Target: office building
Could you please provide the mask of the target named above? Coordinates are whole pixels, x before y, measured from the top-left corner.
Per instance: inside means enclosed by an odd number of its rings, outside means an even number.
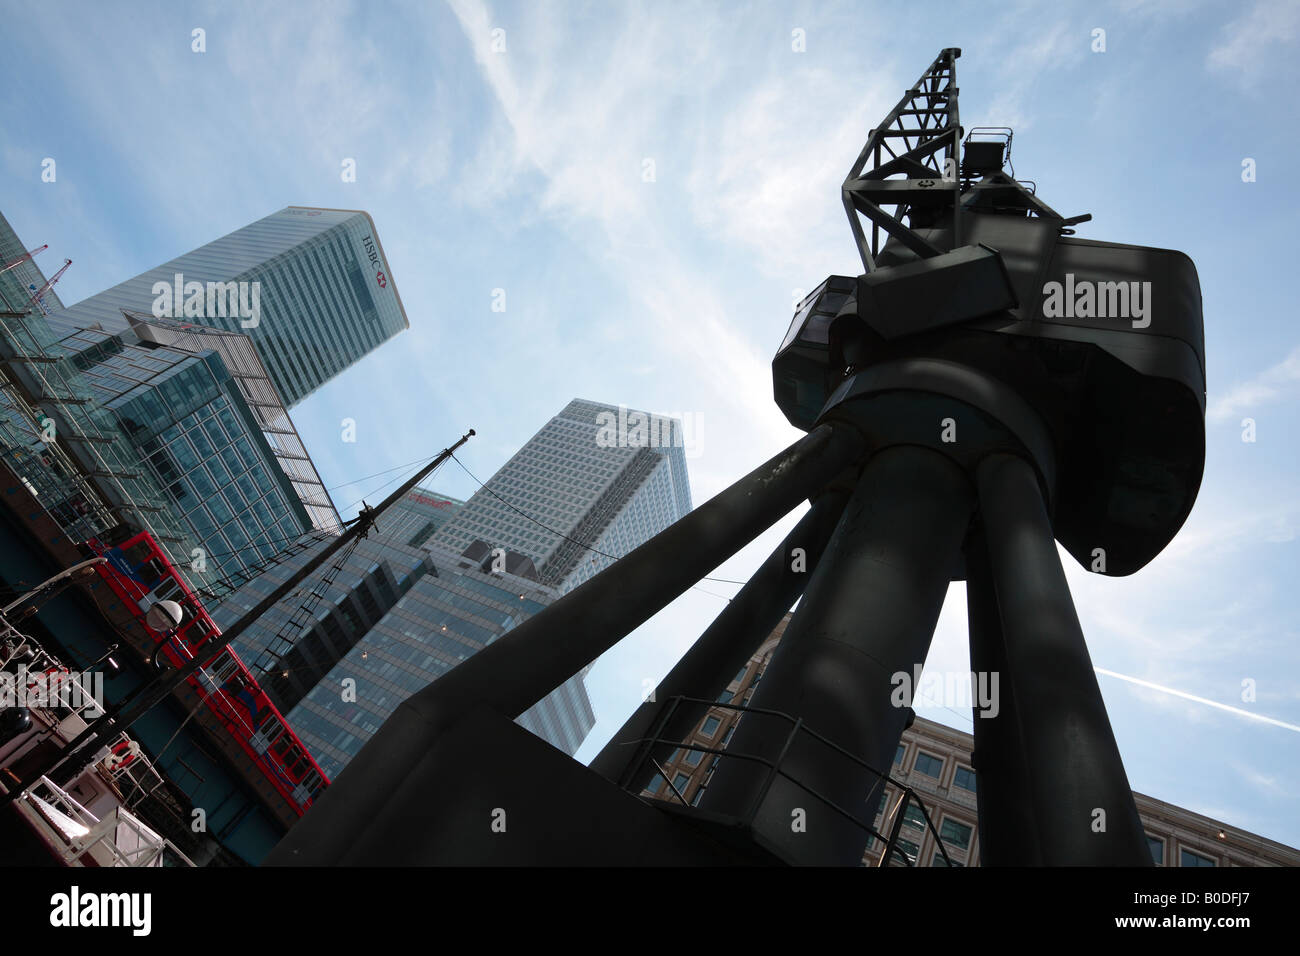
[[[190,570],[193,584],[204,592],[274,556],[307,530],[339,531],[338,518],[309,457],[244,335],[211,330],[173,331],[166,320],[148,320],[115,334],[96,329],[78,329],[45,347],[67,365],[83,409],[90,408],[104,427],[103,432],[125,460],[126,474],[150,486],[140,497],[147,514],[135,523],[156,531],[179,548],[178,563]],[[101,455],[105,442],[100,441],[94,453]]]
[[[403,701],[549,604],[556,592],[513,574],[486,571],[436,546],[425,551],[431,566],[390,610],[286,716],[328,774],[337,773]],[[581,675],[575,675],[520,717],[516,722],[571,756],[579,748],[595,720]]]
[[[457,554],[477,541],[528,557],[539,581],[566,593],[692,510],[680,420],[575,398],[486,482],[434,539]]]
[[[531,579],[491,569],[491,559],[481,563],[428,542],[439,521],[462,502],[417,488],[379,517],[378,530],[324,564],[293,593],[247,628],[233,646],[329,775],[338,772],[401,702],[550,603],[558,595]],[[577,674],[520,718],[519,723],[570,755],[576,752],[595,720],[581,677]],[[212,614],[219,626],[226,628],[306,563],[326,542],[310,539],[216,607]]]
[[[9,311],[25,311],[30,300],[45,284],[47,280],[35,256],[17,263],[30,249],[24,246],[4,216],[0,212],[0,269],[4,270],[0,275],[0,308]],[[40,297],[46,310],[55,311],[62,309],[63,305],[55,290],[51,288]],[[12,264],[12,268],[4,268]]]
[[[76,372],[42,354],[42,321],[39,311],[29,309],[29,298],[47,282],[36,258],[23,259],[29,248],[15,234],[7,219],[0,213],[0,267],[13,266],[0,273],[0,358],[8,362],[0,371],[0,465],[19,481],[73,540],[84,540],[102,533],[121,519],[87,471],[127,470],[117,459],[118,448],[100,431],[102,423],[90,412],[70,403],[66,408],[74,423],[58,433],[73,442],[47,441],[58,406],[45,400],[51,395],[78,397],[67,381]],[[97,443],[101,448],[91,467],[84,470],[73,449],[89,459]],[[47,308],[61,309],[62,305],[52,288],[44,297]]]
[[[379,530],[385,537],[399,539],[411,546],[418,547],[427,544],[439,529],[455,518],[466,502],[423,488],[416,488],[410,492],[383,517]]]
[[[339,518],[281,399],[280,389],[261,359],[289,340],[260,333],[263,318],[299,322],[295,336],[330,341],[321,324],[340,319],[341,312],[322,308],[319,320],[301,321],[285,311],[262,312],[254,327],[241,331],[237,310],[207,326],[208,314],[158,319],[147,294],[151,272],[65,310],[55,297],[45,296],[49,316],[35,310],[7,313],[0,339],[0,356],[11,360],[0,386],[0,453],[54,514],[66,517],[69,535],[84,541],[120,521],[150,530],[201,592],[218,593],[237,585],[305,531],[338,532]],[[338,291],[317,267],[336,261],[322,247],[334,247],[369,221],[365,215],[316,210],[287,210],[173,261],[177,269],[191,269],[187,282],[221,277],[221,269],[258,270],[285,283],[301,280],[311,301],[331,299]],[[379,341],[377,329],[396,326],[371,306],[343,317],[373,341],[355,345],[352,361]],[[29,259],[5,275],[33,282],[44,281]],[[332,362],[314,362],[312,381],[338,370],[342,353],[335,350]],[[8,253],[23,246],[4,222],[0,242]],[[378,240],[366,229],[362,249],[379,256]],[[396,293],[385,276],[385,287],[395,303]],[[253,338],[266,338],[261,352]],[[269,302],[284,304],[272,291]]]
[[[430,491],[416,489],[382,515],[376,530],[342,551],[307,578],[295,592],[262,615],[232,645],[280,709],[288,712],[342,657],[384,617],[421,577],[434,569],[429,555],[418,547],[431,508],[418,500],[435,497]],[[330,542],[332,537],[308,536],[283,547],[276,561],[209,610],[217,624],[226,629],[293,575]]]
[[[717,697],[717,703],[732,707],[710,707],[683,742],[662,765],[663,773],[656,773],[642,792],[642,796],[695,806],[699,804],[719,763],[724,757],[697,749],[722,750],[728,747],[743,711],[730,708],[747,706],[791,618],[788,613]]]
[[[335,773],[356,753],[400,702],[609,564],[682,516],[691,508],[680,421],[575,399],[550,421],[466,503],[418,489],[380,517],[378,531],[358,545],[355,564],[342,563],[329,587],[323,584],[331,569],[326,565],[305,580],[297,593],[245,631],[237,648],[270,688],[326,772]],[[517,720],[564,752],[574,754],[595,721],[583,681],[584,669]],[[224,627],[307,560],[299,556],[272,569],[217,609],[214,615]],[[323,595],[303,611],[304,597],[316,591]]]
[[[979,846],[976,802],[977,772],[972,765],[973,735],[918,716],[901,740],[890,776],[919,794],[954,866],[979,866]],[[1155,864],[1162,866],[1300,866],[1300,850],[1144,794],[1133,792]],[[946,866],[933,835],[916,810],[908,810],[895,853],[905,854],[913,865]],[[891,809],[898,801],[898,783],[888,785],[876,823],[877,829],[888,837]],[[878,865],[884,844],[874,839],[864,858],[864,865]],[[904,865],[899,858],[889,865]]]
[[[78,328],[99,327],[111,333],[125,330],[130,324],[125,314],[149,315],[248,335],[286,408],[292,408],[307,395],[409,325],[372,219],[366,212],[290,206],[55,313],[65,323]]]
[[[891,866],[948,866],[935,835],[941,840],[952,866],[979,866],[977,774],[972,761],[973,735],[918,716],[903,734],[872,826],[887,839],[900,806],[903,785],[918,794],[934,828],[933,833],[914,800],[906,807]],[[1162,866],[1300,866],[1300,850],[1143,794],[1133,792],[1155,863]],[[714,706],[705,715],[640,794],[644,797],[697,806],[719,762],[728,758],[691,748],[726,749],[742,712]],[[718,698],[719,703],[747,705],[791,618],[788,614]],[[879,866],[886,842],[872,837],[863,858],[863,866]]]

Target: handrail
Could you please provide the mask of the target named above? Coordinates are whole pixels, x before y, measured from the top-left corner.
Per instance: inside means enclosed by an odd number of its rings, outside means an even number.
[[[686,750],[749,761],[767,767],[769,771],[744,818],[744,826],[750,826],[777,776],[784,778],[875,838],[887,843],[878,866],[886,866],[893,857],[907,807],[915,800],[947,866],[952,866],[952,861],[923,801],[914,788],[887,773],[883,773],[839,745],[806,726],[801,719],[779,711],[674,694],[667,702],[651,736],[627,742],[628,745],[640,745],[632,765],[639,765],[648,760],[655,747],[666,745]],[[852,813],[783,770],[780,766],[794,741],[801,731],[886,783],[893,783],[900,790],[900,798],[889,818],[894,821],[889,838],[885,837],[871,824],[865,823]],[[704,704],[710,709],[716,708],[779,718],[793,725],[775,761],[752,754],[730,752],[724,749],[701,746],[658,736],[662,727],[668,724],[680,704]],[[685,800],[655,760],[657,769],[685,806]],[[908,866],[918,865],[903,853]]]
[[[195,867],[194,863],[168,839],[155,832],[120,804],[115,804],[111,812],[102,818],[98,817],[47,776],[42,776],[32,788],[22,794],[19,799],[25,801],[36,799],[68,814],[73,821],[88,829],[84,837],[63,837],[67,848],[59,852],[68,863],[102,843],[114,858],[115,865],[135,868],[149,866],[168,849],[188,867]],[[118,825],[127,827],[138,837],[141,845],[133,850],[124,849],[116,843]],[[36,792],[42,785],[48,792],[48,800]]]

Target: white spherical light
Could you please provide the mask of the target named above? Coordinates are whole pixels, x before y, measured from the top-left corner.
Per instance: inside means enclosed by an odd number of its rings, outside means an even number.
[[[146,622],[153,630],[161,632],[170,630],[179,626],[183,619],[183,612],[181,607],[176,601],[164,600],[155,603],[146,614]]]

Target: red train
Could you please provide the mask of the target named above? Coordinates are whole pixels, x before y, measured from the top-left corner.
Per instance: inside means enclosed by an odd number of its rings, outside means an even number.
[[[226,647],[186,680],[299,817],[330,781],[231,647]],[[220,632],[197,596],[189,589],[148,531],[133,536],[117,547],[107,547],[94,538],[86,543],[93,552],[109,559],[96,570],[114,592],[134,612],[140,624],[158,646],[157,653],[176,667],[193,659],[195,649]],[[172,600],[181,606],[185,614],[178,628],[160,632],[148,624],[146,613],[157,601]]]

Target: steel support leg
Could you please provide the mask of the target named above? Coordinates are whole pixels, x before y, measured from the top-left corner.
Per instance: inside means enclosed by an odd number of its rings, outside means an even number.
[[[844,509],[848,494],[840,490],[824,493],[673,668],[657,685],[653,700],[644,702],[591,762],[589,768],[635,793],[651,778],[655,770],[648,757],[663,761],[673,748],[669,743],[647,750],[638,744],[653,731],[656,720],[675,695],[708,698],[717,694],[773,630],[803,592]],[[681,741],[700,718],[700,706],[681,704],[657,734],[666,740]],[[801,548],[804,557],[796,571],[792,553]]]
[[[947,457],[929,448],[894,446],[874,455],[867,467],[750,706],[788,713],[878,771],[888,772],[909,712],[910,699],[898,700],[896,674],[905,674],[910,685],[916,666],[925,660],[949,581],[949,573],[966,533],[974,502],[974,489],[963,471]],[[754,836],[784,859],[799,864],[860,865],[869,832],[838,815],[808,791],[815,791],[869,825],[881,791],[879,777],[808,735],[797,734],[780,765],[799,785],[777,775],[763,796],[764,772],[747,762],[722,758],[700,808],[743,818],[754,805]],[[786,745],[791,726],[764,714],[743,717],[727,750],[777,760]]]
[[[354,851],[382,860],[383,846],[405,825],[419,825],[428,783],[412,773],[441,734],[476,707],[485,706],[513,720],[645,621],[802,501],[814,495],[862,456],[865,441],[853,427],[822,425],[635,550],[403,702],[325,791],[267,859],[268,863],[329,864]]]
[[[982,708],[978,699],[972,709],[974,729],[974,768],[976,772],[980,866],[1034,866],[1042,864],[1033,809],[1029,775],[1021,734],[1020,719],[1009,676],[1001,620],[988,557],[987,545],[982,527],[977,522],[966,543],[967,595],[971,669],[994,692],[990,706]]]
[[[1021,458],[997,454],[983,461],[977,471],[980,502],[1004,635],[1008,681],[1019,714],[1035,822],[1044,865],[1151,865],[1152,860],[1055,545],[1051,524],[1033,468]]]

